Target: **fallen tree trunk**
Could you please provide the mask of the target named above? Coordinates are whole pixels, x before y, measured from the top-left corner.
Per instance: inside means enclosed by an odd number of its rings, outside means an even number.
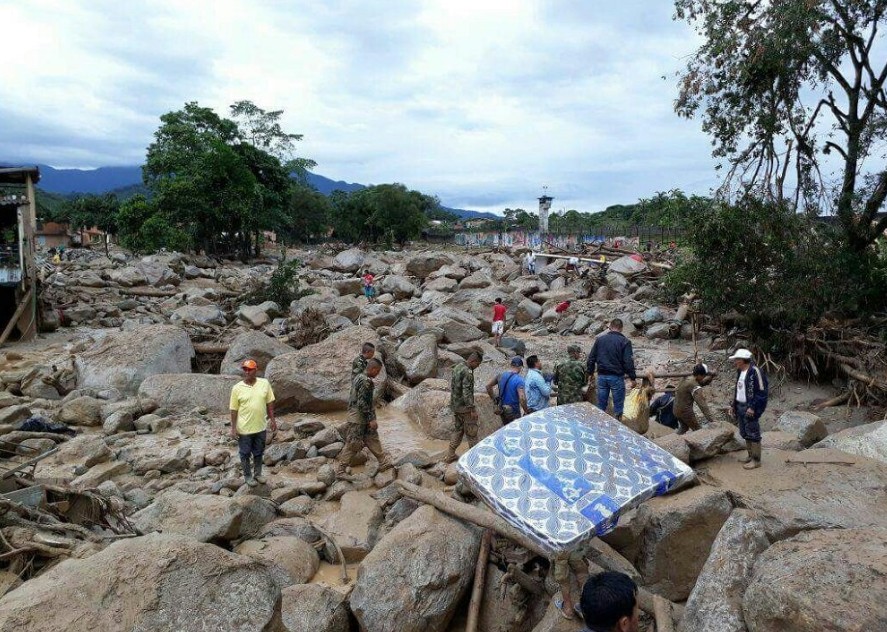
[[[198,342],[193,344],[193,347],[196,353],[205,354],[226,354],[229,349],[229,344]]]
[[[162,290],[155,288],[149,288],[133,288],[129,289],[125,288],[120,288],[119,293],[123,295],[134,296],[155,297],[159,298],[163,297],[166,298],[176,296],[179,291],[169,290]]]
[[[476,632],[479,618],[480,607],[482,602],[485,582],[486,572],[488,562],[492,536],[492,532],[488,529],[484,534],[479,552],[476,566],[473,586],[469,606],[465,632]]]
[[[403,481],[395,481],[402,495],[435,507],[445,513],[480,526],[490,529],[542,557],[549,559],[550,555],[525,534],[509,524],[502,518],[486,510],[452,499],[439,492],[422,488]],[[649,614],[654,615],[654,594],[639,586],[638,593],[638,601],[640,608]],[[612,563],[602,554],[598,561],[611,567],[606,569],[593,562],[589,562],[589,568],[592,573],[598,573],[607,570],[620,570],[621,563]]]

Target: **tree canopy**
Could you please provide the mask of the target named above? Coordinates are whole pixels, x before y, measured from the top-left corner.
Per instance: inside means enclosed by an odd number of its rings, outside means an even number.
[[[676,112],[685,117],[702,116],[703,129],[713,137],[714,155],[727,161],[726,191],[749,193],[814,214],[833,210],[837,216],[848,248],[858,252],[868,248],[887,227],[887,218],[875,219],[887,196],[887,160],[882,143],[887,126],[887,51],[879,30],[885,25],[886,0],[676,0],[676,17],[693,25],[704,40],[680,75]]]

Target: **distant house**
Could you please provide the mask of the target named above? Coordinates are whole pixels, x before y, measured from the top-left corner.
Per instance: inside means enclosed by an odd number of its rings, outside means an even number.
[[[469,230],[481,228],[490,220],[483,218],[476,218],[474,219],[470,219],[464,222],[465,229]]]
[[[52,222],[44,222],[38,221],[35,232],[35,242],[38,249],[45,250],[70,245],[71,239],[69,233],[69,229],[67,224]]]

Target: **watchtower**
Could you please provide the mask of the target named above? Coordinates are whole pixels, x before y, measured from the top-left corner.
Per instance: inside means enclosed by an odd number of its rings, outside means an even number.
[[[539,221],[539,229],[540,233],[544,234],[548,232],[549,224],[548,220],[551,204],[554,198],[547,195],[547,192],[538,198],[539,204],[539,209],[538,213]],[[547,187],[542,187],[546,190],[547,190]]]

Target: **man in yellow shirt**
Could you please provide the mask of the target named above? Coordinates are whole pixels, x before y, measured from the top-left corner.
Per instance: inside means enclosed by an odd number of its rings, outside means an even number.
[[[273,404],[275,397],[268,379],[257,377],[257,363],[253,360],[245,360],[241,366],[245,378],[232,388],[229,406],[231,412],[230,431],[232,437],[238,440],[240,457],[246,484],[251,487],[268,482],[262,474],[262,460],[266,443],[267,418],[270,422],[272,436],[277,430]]]

